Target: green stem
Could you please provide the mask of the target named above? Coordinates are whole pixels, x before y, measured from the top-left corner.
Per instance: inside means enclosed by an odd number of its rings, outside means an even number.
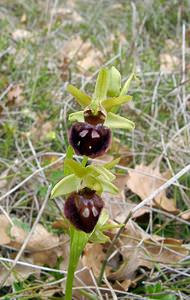
[[[89,238],[89,234],[87,234],[84,232],[76,230],[74,227],[71,227],[70,230],[70,248],[69,263],[67,275],[66,285],[65,300],[72,300],[72,289],[74,277],[74,274],[76,270],[80,256]]]

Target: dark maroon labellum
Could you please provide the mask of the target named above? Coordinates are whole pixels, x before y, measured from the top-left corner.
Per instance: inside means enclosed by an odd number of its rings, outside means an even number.
[[[95,158],[104,154],[108,150],[111,143],[111,130],[101,124],[96,125],[94,126],[90,124],[82,122],[78,122],[72,125],[70,132],[69,139],[70,144],[78,155],[85,155],[92,158]]]
[[[104,206],[104,203],[102,199],[92,190],[88,188],[84,188],[78,192],[74,192],[70,194],[65,203],[64,208],[65,217],[78,229],[88,233],[92,232],[99,218],[101,211]]]
[[[96,115],[93,114],[92,110],[88,109],[84,111],[84,118],[85,122],[90,123],[88,124],[94,125],[103,124],[105,121],[106,116],[102,111],[98,111]]]

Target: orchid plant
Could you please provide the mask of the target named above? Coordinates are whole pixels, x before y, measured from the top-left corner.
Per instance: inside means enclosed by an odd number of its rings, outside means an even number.
[[[109,217],[107,213],[103,210],[104,204],[102,197],[102,192],[108,192],[114,194],[118,194],[118,189],[113,183],[115,176],[111,170],[119,161],[119,158],[104,164],[93,163],[88,164],[88,158],[94,159],[106,153],[110,148],[112,137],[111,129],[118,128],[132,130],[135,126],[132,121],[119,115],[118,112],[121,105],[126,103],[133,98],[127,94],[130,83],[134,76],[133,72],[122,88],[121,86],[121,77],[120,73],[114,66],[109,69],[102,68],[99,73],[97,79],[94,93],[92,97],[70,84],[67,87],[68,92],[74,97],[83,110],[69,114],[69,121],[74,122],[69,133],[69,145],[64,163],[64,178],[56,184],[51,193],[52,198],[62,196],[66,196],[64,207],[64,214],[69,223],[70,235],[70,256],[66,283],[65,300],[72,300],[72,289],[75,271],[81,254],[87,242],[106,242],[109,238],[102,232],[106,229],[114,226],[107,223]],[[81,162],[74,159],[74,153],[83,158]]]

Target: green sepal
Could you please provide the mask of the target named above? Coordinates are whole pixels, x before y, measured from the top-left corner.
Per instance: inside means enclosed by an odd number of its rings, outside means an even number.
[[[98,244],[102,243],[103,244],[110,241],[110,238],[106,235],[99,229],[95,229],[97,230],[93,231],[92,235],[90,237],[90,242],[95,243],[100,243]]]
[[[120,96],[123,96],[127,94],[130,84],[132,80],[135,75],[134,72],[132,72],[128,79],[125,83],[120,93]]]
[[[111,112],[108,113],[105,123],[104,124],[104,125],[110,128],[115,128],[126,129],[131,130],[135,128],[135,123],[128,119],[115,114]]]
[[[110,76],[109,80],[109,84],[108,88],[107,95],[111,97],[117,97],[119,95],[121,87],[121,75],[119,71],[113,66],[112,66],[109,72]]]
[[[64,163],[69,170],[79,178],[83,178],[85,175],[87,171],[85,167],[80,163],[72,159],[68,159],[66,158],[64,162]]]
[[[83,107],[84,107],[88,106],[91,102],[91,97],[89,96],[88,95],[77,88],[70,84],[67,86],[67,90],[74,98],[75,96],[76,101]]]
[[[108,169],[112,169],[113,168],[118,164],[119,164],[119,162],[121,158],[119,157],[111,161],[104,164],[104,168]]]
[[[132,96],[128,95],[124,95],[126,96],[112,97],[114,98],[108,98],[102,101],[102,105],[108,113],[113,107],[116,107],[128,102],[131,100],[132,100]]]
[[[72,159],[73,156],[75,152],[74,151],[74,150],[70,144],[67,149],[66,154],[65,160],[66,160],[67,159]],[[63,170],[64,176],[66,176],[72,174],[71,170],[67,168],[67,167],[64,160],[64,172]]]
[[[52,190],[51,194],[51,198],[54,198],[63,195],[68,194],[70,193],[78,190],[80,186],[81,181],[82,180],[75,175],[76,174],[72,174],[65,177],[56,184]]]
[[[119,228],[123,226],[123,224],[120,224],[108,223],[109,219],[109,215],[107,211],[108,210],[103,209],[100,216],[97,224],[89,239],[90,242],[97,243],[104,243],[109,241],[110,239],[106,234],[105,236],[104,231],[111,231],[115,229],[115,228]]]
[[[84,111],[77,111],[79,112],[72,113],[70,114],[68,119],[70,119],[68,120],[72,122],[76,121],[80,122],[84,122]]]
[[[113,194],[117,194],[119,191],[117,187],[104,177],[102,175],[97,178],[96,179],[97,183],[98,181],[102,187],[102,189],[104,192],[108,192]]]
[[[94,176],[90,174],[88,175],[86,175],[83,180],[83,186],[86,187],[91,188],[89,189],[95,190],[100,196],[103,191],[102,185],[100,181],[97,179],[99,178]]]
[[[115,179],[115,175],[106,169],[105,167],[96,165],[91,165],[86,168],[88,169],[86,170],[91,171],[89,172],[95,176],[99,176],[100,175],[105,176],[106,179],[112,181]]]
[[[109,215],[107,211],[108,210],[103,209],[101,213],[98,221],[93,232],[92,233],[89,240],[93,243],[104,243],[109,241],[111,239],[103,233],[103,226],[107,223],[109,219]]]
[[[103,68],[102,68],[99,73],[98,76],[96,83],[95,90],[94,98],[96,102],[100,103],[100,102],[106,98],[109,84],[109,71],[107,69]]]

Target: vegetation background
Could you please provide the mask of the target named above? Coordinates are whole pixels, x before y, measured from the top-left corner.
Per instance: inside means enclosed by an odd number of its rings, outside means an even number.
[[[78,109],[73,99],[66,91],[66,84],[70,82],[90,94],[93,90],[96,76],[101,67],[114,65],[120,70],[124,82],[131,72],[134,64],[139,81],[133,81],[129,91],[134,101],[123,107],[122,114],[136,122],[136,128],[133,133],[115,129],[112,149],[102,160],[107,160],[121,156],[120,164],[117,169],[117,183],[121,192],[115,197],[105,194],[106,205],[112,221],[122,223],[130,209],[134,207],[171,178],[167,188],[157,195],[147,205],[142,207],[128,224],[124,233],[119,240],[113,256],[107,268],[105,282],[101,288],[97,287],[95,279],[100,269],[108,244],[88,245],[83,255],[76,276],[74,299],[189,299],[190,289],[189,251],[190,247],[190,164],[190,78],[190,2],[177,0],[170,1],[156,0],[133,1],[41,0],[0,0],[0,202],[0,299],[61,299],[64,294],[65,278],[68,259],[68,237],[65,233],[64,223],[61,218],[63,199],[49,200],[50,189],[63,175],[63,163],[67,145],[67,133],[70,126],[67,120],[68,113],[73,112]],[[183,174],[175,175],[185,168]]]

